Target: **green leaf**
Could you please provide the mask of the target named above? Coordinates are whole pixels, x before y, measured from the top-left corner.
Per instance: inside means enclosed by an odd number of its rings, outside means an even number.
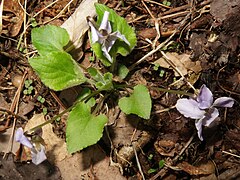
[[[50,88],[57,91],[65,89],[85,82],[87,80],[86,79],[81,69],[68,53],[64,52],[49,52],[47,56],[38,56],[40,57],[31,58],[29,61],[30,64],[40,77],[43,83]]]
[[[165,161],[164,160],[160,160],[159,163],[159,167],[160,169],[164,167],[165,163]]]
[[[123,79],[127,76],[129,72],[128,68],[124,65],[123,64],[119,64],[118,69],[117,76],[118,76],[122,79]]]
[[[143,85],[138,85],[134,87],[134,89],[133,94],[129,97],[124,97],[119,100],[119,106],[122,111],[127,114],[135,114],[145,119],[149,119],[150,117],[151,109],[152,105],[151,98],[149,94],[148,89]]]
[[[60,51],[64,52],[63,47],[67,45],[69,41],[69,36],[66,30],[63,28],[56,26],[51,25],[47,25],[39,28],[34,28],[31,33],[32,38],[32,42],[38,51],[39,54],[41,55],[45,55],[49,53],[50,52],[56,51]]]
[[[154,169],[152,168],[148,170],[147,173],[149,174],[153,173],[157,171],[157,169]]]
[[[79,95],[77,99],[77,101],[82,101],[85,100],[83,99],[87,97],[91,94],[91,90],[88,88],[83,88]],[[87,102],[85,103],[87,104],[91,107],[92,107],[96,104],[96,100],[92,97],[89,99],[87,99],[83,102]]]
[[[90,106],[82,102],[79,102],[73,109],[70,113],[67,121],[66,136],[67,148],[69,153],[73,153],[96,143],[102,136],[104,126],[107,122],[108,120],[106,116],[105,115],[101,115],[95,116],[91,114]]]
[[[118,53],[124,56],[128,55],[133,49],[135,47],[137,40],[136,35],[133,28],[129,26],[126,20],[120,16],[113,10],[102,4],[96,3],[95,5],[96,11],[98,15],[97,23],[99,26],[101,22],[105,11],[107,11],[110,13],[109,16],[109,20],[111,24],[112,29],[112,33],[113,32],[119,31],[122,35],[124,35],[129,42],[131,46],[127,45],[124,41],[118,39],[113,46],[109,53],[114,59]],[[105,66],[110,66],[111,64],[103,54],[101,49],[101,45],[98,43],[94,43],[93,45],[92,43],[92,48],[96,55],[102,62]]]

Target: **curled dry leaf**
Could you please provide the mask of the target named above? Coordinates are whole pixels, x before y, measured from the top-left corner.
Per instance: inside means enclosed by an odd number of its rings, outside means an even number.
[[[173,63],[180,71],[183,75],[187,75],[188,73],[188,71],[192,71],[196,74],[198,74],[202,69],[200,63],[200,61],[196,61],[194,62],[190,60],[190,55],[186,54],[180,54],[173,52],[172,53],[168,52],[166,54]],[[154,64],[156,63],[160,65],[161,67],[166,68],[171,68],[170,64],[165,61],[164,58],[160,58],[154,62]],[[179,72],[174,71],[176,77],[177,76],[181,76],[177,73]]]
[[[4,3],[3,7],[3,11],[5,15],[3,18],[3,29],[2,33],[8,35],[12,37],[16,36],[19,32],[22,26],[22,25],[24,18],[24,12],[22,8],[19,4],[20,2],[23,6],[24,2],[24,0],[5,0]]]
[[[71,43],[67,46],[74,46],[74,49],[70,52],[73,57],[77,60],[81,58],[82,54],[81,47],[83,43],[85,33],[86,33],[89,28],[86,18],[87,16],[91,16],[92,17],[96,15],[94,4],[95,2],[96,4],[97,0],[83,0],[79,6],[71,16],[63,23],[61,27],[65,28],[69,34]]]
[[[184,171],[191,175],[207,175],[211,174],[215,172],[215,168],[214,164],[210,161],[206,162],[208,163],[202,164],[199,166],[194,166],[184,161],[184,162],[179,163],[177,166]]]

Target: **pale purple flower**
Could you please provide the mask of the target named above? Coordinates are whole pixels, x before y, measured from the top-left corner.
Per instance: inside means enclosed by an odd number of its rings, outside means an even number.
[[[42,162],[47,159],[47,158],[45,154],[45,150],[44,146],[40,144],[40,150],[37,150],[27,137],[25,136],[22,128],[18,128],[15,133],[15,140],[21,144],[31,149],[32,161],[35,165],[37,165],[41,163]]]
[[[99,28],[97,29],[96,25],[95,25],[90,21],[88,21],[89,25],[91,29],[92,35],[92,43],[99,42],[97,43],[101,44],[101,48],[104,55],[111,63],[113,62],[112,58],[109,53],[115,42],[118,38],[122,40],[127,44],[130,46],[130,44],[129,42],[124,35],[122,35],[119,31],[113,32],[112,31],[111,25],[109,21],[108,22],[109,12],[105,10],[104,15],[102,21]]]
[[[15,140],[21,144],[31,149],[32,147],[33,149],[33,146],[29,139],[24,135],[23,130],[22,128],[18,128],[15,133]]]
[[[37,150],[37,148],[32,150],[31,149],[32,161],[35,165],[41,164],[40,163],[47,159],[46,155],[45,154],[45,148],[44,146],[40,144],[40,150]]]
[[[213,95],[211,91],[205,86],[207,85],[203,85],[201,86],[199,94],[196,99],[191,99],[183,98],[178,100],[176,106],[177,110],[186,117],[188,118],[188,117],[196,120],[195,123],[196,128],[198,132],[198,136],[200,140],[203,140],[202,133],[202,126],[208,126],[219,116],[219,112],[217,108],[215,107],[232,107],[234,103],[234,99],[229,97],[223,97],[217,98],[213,103]]]

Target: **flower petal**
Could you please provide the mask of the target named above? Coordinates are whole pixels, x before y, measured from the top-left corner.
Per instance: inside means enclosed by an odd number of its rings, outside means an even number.
[[[32,148],[33,146],[27,137],[24,135],[23,130],[22,128],[18,128],[15,133],[15,140],[25,146],[29,148]]]
[[[195,126],[197,130],[198,136],[201,141],[203,141],[202,132],[202,119],[197,120],[195,122]]]
[[[177,102],[176,107],[178,111],[186,117],[189,117],[193,119],[199,119],[203,117],[205,113],[205,111],[200,109],[199,110],[198,103],[198,102],[192,99],[188,99],[184,98],[183,99],[179,99]]]
[[[92,43],[98,42],[98,43],[102,44],[103,40],[102,41],[103,37],[95,27],[90,20],[89,22],[88,20],[88,23],[91,29],[92,41]]]
[[[219,110],[218,112],[217,108],[210,108],[208,112],[207,114],[206,112],[204,119],[202,121],[202,125],[207,126],[209,126],[219,115]]]
[[[212,92],[208,89],[210,88],[207,88],[205,84],[203,85],[202,85],[200,89],[199,96],[198,95],[197,100],[199,103],[199,108],[202,109],[206,109],[210,107],[212,105],[213,101],[213,97]]]
[[[41,147],[40,151],[34,150],[36,149],[32,150],[31,149],[32,158],[32,162],[36,165],[40,164],[41,163],[48,158],[46,157],[45,153],[45,149],[43,145],[40,145]]]
[[[234,103],[234,99],[229,97],[221,97],[219,98],[218,98],[214,101],[213,106],[220,107],[232,107]]]
[[[109,52],[114,44],[118,37],[114,35],[112,35],[113,33],[109,35],[108,35],[107,39],[104,41],[104,45],[105,45],[108,52]]]
[[[109,23],[108,18],[110,13],[107,11],[105,11],[103,17],[101,24],[99,28],[99,31],[102,30],[108,31],[107,32],[109,35],[112,31],[110,21]]]
[[[101,48],[104,56],[109,60],[109,62],[113,63],[111,62],[113,62],[112,58],[109,53],[109,50],[108,52],[106,45],[104,44],[106,43],[102,44]]]
[[[130,46],[130,44],[128,40],[126,39],[125,35],[123,35],[119,32],[117,31],[111,34],[122,40],[127,44]]]

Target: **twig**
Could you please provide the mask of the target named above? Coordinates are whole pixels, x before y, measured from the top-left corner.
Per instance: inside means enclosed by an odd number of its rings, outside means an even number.
[[[0,6],[0,33],[1,35],[3,24],[2,25],[3,22],[3,10],[4,0],[2,0]]]
[[[194,138],[195,136],[195,134],[191,136],[191,137],[182,149],[178,155],[174,158],[169,166],[173,166],[175,163],[176,165],[176,163],[181,155],[183,154],[190,144]],[[165,175],[168,168],[166,165],[164,168],[160,170],[157,174],[153,176],[150,180],[155,180],[159,178],[160,176],[163,177]]]
[[[23,117],[19,115],[14,113],[14,112],[11,111],[0,107],[0,111],[5,112],[11,115],[16,117],[17,118],[21,119],[25,121],[29,121]]]
[[[13,99],[13,101],[10,108],[10,111],[15,113],[16,115],[18,110],[18,105],[20,97],[20,96],[24,83],[27,73],[27,72],[26,70],[22,78],[20,85],[17,90]],[[7,150],[4,155],[3,158],[5,158],[8,153],[12,151],[12,147],[13,141],[14,133],[16,122],[16,118],[14,118],[12,131],[11,134],[8,144],[8,146]],[[8,119],[5,125],[5,126],[7,129],[10,122],[10,119]]]
[[[155,24],[155,28],[157,32],[157,35],[154,40],[152,44],[152,46],[155,50],[155,46],[157,41],[160,37],[161,35],[160,34],[160,30],[158,21],[153,15],[149,9],[146,5],[143,0],[141,1],[144,6],[150,15],[153,19]]]
[[[74,0],[71,0],[58,14],[56,16],[49,20],[45,22],[42,23],[45,24],[46,24],[58,18],[68,7]]]
[[[167,6],[165,5],[154,1],[148,0],[143,0],[146,2],[153,3],[151,4],[156,4],[167,9],[171,9],[173,7]]]
[[[59,1],[60,0],[57,0],[53,2],[48,5],[39,11],[35,14],[33,15],[33,19],[34,18],[39,15],[39,14],[45,10]]]
[[[240,156],[229,152],[223,150],[222,153],[224,153],[235,157],[240,158]]]
[[[142,170],[141,165],[139,161],[138,156],[136,151],[135,146],[136,145],[132,144],[135,156],[138,168],[143,180],[145,180],[144,174]]]
[[[155,53],[166,45],[172,38],[176,34],[177,30],[174,30],[173,34],[167,39],[162,43],[155,48],[157,49],[154,49],[148,53],[139,60],[129,67],[129,71],[133,70],[137,65],[141,63],[147,58]]]
[[[162,43],[156,47],[157,48],[153,50],[148,53],[139,60],[129,67],[129,71],[133,70],[137,65],[141,63],[147,58],[155,53],[165,46],[175,35],[186,21],[189,17],[190,14],[188,14],[183,20],[180,24],[179,27],[178,27],[174,30],[172,35],[169,37]]]
[[[177,71],[179,75],[183,78],[192,89],[196,92],[196,90],[192,84],[188,81],[186,79],[182,73],[177,67],[166,54],[162,51],[161,50],[162,55],[166,58],[164,60],[176,71]]]

